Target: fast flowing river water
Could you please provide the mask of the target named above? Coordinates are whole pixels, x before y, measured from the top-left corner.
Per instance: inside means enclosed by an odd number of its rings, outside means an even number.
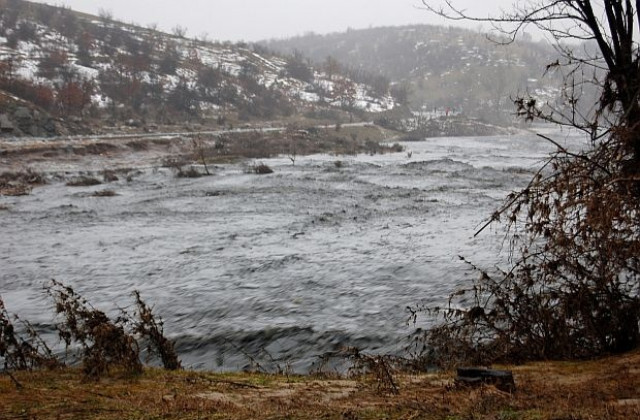
[[[523,187],[554,147],[531,133],[517,135],[469,138],[436,138],[404,145],[408,152],[382,155],[339,156],[319,155],[298,158],[293,166],[287,158],[261,160],[276,171],[269,175],[246,174],[241,164],[218,165],[213,176],[194,179],[176,178],[169,169],[146,168],[131,179],[94,187],[73,187],[54,181],[23,197],[0,197],[0,242],[0,293],[8,309],[47,331],[54,321],[52,304],[42,289],[47,280],[56,279],[73,287],[97,308],[113,313],[132,304],[131,292],[136,289],[164,320],[166,333],[175,341],[185,367],[216,370],[238,370],[248,367],[250,357],[279,359],[296,371],[307,371],[318,354],[352,345],[375,353],[401,353],[416,326],[407,323],[407,306],[443,303],[450,292],[476,275],[457,258],[460,254],[481,267],[490,267],[505,260],[501,230],[488,230],[474,239],[474,233],[509,192]],[[119,194],[113,197],[93,197],[92,192],[108,188]],[[579,142],[579,138],[552,132],[558,142]]]

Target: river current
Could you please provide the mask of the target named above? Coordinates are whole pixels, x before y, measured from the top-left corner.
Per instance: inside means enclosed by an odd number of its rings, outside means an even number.
[[[286,157],[260,160],[275,170],[271,175],[247,174],[243,163],[216,166],[213,176],[194,179],[177,178],[168,168],[142,168],[128,181],[123,177],[114,184],[75,188],[55,180],[23,197],[0,197],[0,204],[9,210],[0,211],[0,293],[8,309],[47,331],[54,321],[52,304],[42,287],[50,278],[69,284],[98,308],[113,313],[132,304],[131,292],[136,289],[164,320],[166,334],[176,341],[184,366],[197,369],[238,370],[249,367],[251,357],[277,359],[296,371],[308,371],[317,355],[351,345],[374,353],[401,353],[416,325],[407,324],[407,306],[444,303],[449,293],[476,276],[457,256],[462,256],[485,268],[504,263],[503,234],[497,227],[474,237],[475,232],[511,191],[524,187],[554,146],[528,132],[510,136],[438,138],[404,144],[406,152],[382,155],[337,156],[321,155],[298,157],[294,165]],[[92,192],[108,188],[118,193],[113,197],[94,197]],[[577,138],[553,132],[559,142],[578,142]]]

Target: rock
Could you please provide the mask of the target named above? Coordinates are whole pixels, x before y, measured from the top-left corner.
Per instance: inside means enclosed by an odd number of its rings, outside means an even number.
[[[15,112],[14,113],[14,117],[17,119],[26,119],[30,120],[33,119],[32,114],[28,107],[24,107],[20,106],[22,107],[17,107]]]
[[[0,114],[0,130],[1,132],[10,133],[14,131],[15,127],[6,114]]]
[[[46,120],[42,126],[42,127],[48,134],[53,135],[57,133],[56,123],[50,118]]]
[[[498,389],[505,392],[514,392],[516,389],[512,371],[500,370],[495,370],[483,368],[471,367],[466,367],[464,368],[458,368],[457,371],[458,376],[455,381],[457,385],[476,386],[484,384],[494,385]]]
[[[33,123],[32,123],[26,131],[25,129],[26,132],[32,136],[40,136],[41,134],[41,130],[39,126],[37,124]]]

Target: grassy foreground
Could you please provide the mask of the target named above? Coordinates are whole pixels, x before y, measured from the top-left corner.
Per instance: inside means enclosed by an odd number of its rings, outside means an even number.
[[[98,382],[86,382],[79,371],[71,369],[49,372],[23,372],[13,375],[23,386],[20,390],[6,374],[0,374],[0,419],[348,419],[418,419],[465,420],[469,419],[526,420],[640,419],[640,351],[629,354],[590,362],[561,362],[537,363],[512,368],[518,389],[514,394],[504,393],[491,386],[473,389],[455,387],[452,373],[404,375],[395,376],[401,393],[396,395],[379,391],[375,377],[350,379],[325,379],[310,377],[291,377],[256,374],[218,374],[182,371],[173,373],[148,368],[141,376],[131,378],[114,374]]]

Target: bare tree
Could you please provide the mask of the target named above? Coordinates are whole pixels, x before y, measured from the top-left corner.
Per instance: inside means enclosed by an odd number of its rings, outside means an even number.
[[[582,151],[570,151],[553,138],[538,135],[557,146],[557,150],[524,190],[511,194],[485,226],[502,219],[511,232],[513,267],[493,275],[474,266],[483,275],[471,286],[452,295],[449,307],[435,312],[444,315],[444,321],[426,334],[428,354],[439,356],[444,364],[463,360],[476,362],[500,359],[580,358],[630,350],[640,345],[640,69],[640,53],[637,40],[639,2],[627,0],[575,1],[542,0],[522,2],[512,12],[496,17],[469,16],[450,0],[441,1],[439,7],[422,0],[427,10],[454,20],[468,20],[491,23],[500,35],[500,42],[511,42],[526,26],[533,25],[555,42],[560,58],[543,71],[563,71],[565,82],[562,99],[555,103],[540,103],[532,96],[515,98],[517,114],[528,120],[540,119],[571,127],[588,134],[590,146]],[[584,94],[589,86],[599,93],[595,101]],[[457,309],[464,301],[473,303],[464,309]]]
[[[176,37],[181,38],[185,38],[185,37],[187,33],[187,28],[180,25],[177,25],[172,28],[172,32]]]
[[[99,19],[100,18],[103,22],[103,23],[107,24],[113,21],[114,17],[112,12],[110,9],[100,8],[98,12]]]
[[[298,141],[304,136],[295,124],[291,124],[286,127],[285,134],[288,145],[288,149],[286,152],[287,156],[294,167],[298,154]]]
[[[195,160],[199,161],[203,165],[206,175],[210,176],[211,174],[207,165],[207,156],[210,150],[205,140],[197,133],[191,140],[191,146]]]

